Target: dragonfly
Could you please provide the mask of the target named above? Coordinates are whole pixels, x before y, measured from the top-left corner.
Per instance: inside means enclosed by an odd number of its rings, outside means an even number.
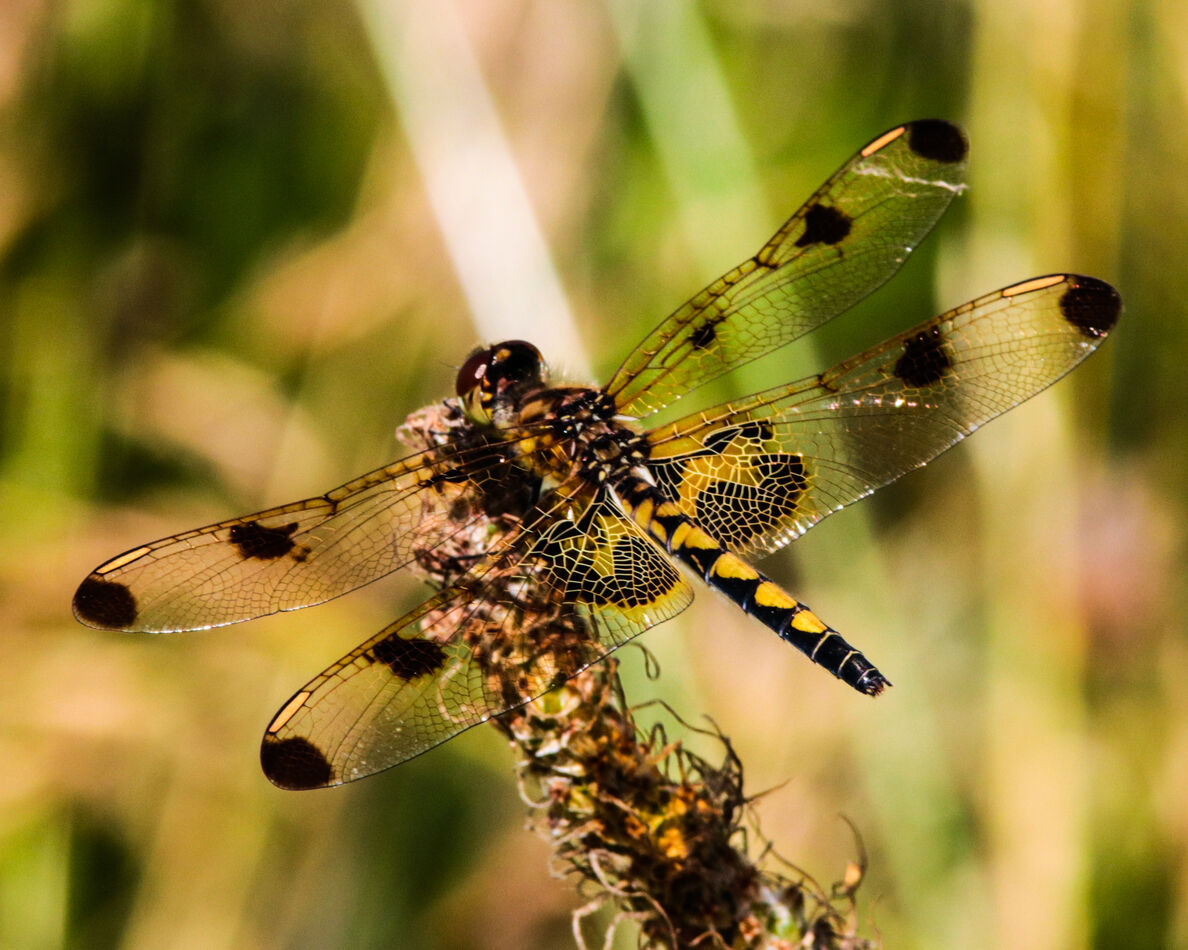
[[[859,693],[876,697],[890,682],[861,651],[751,562],[776,551],[828,516],[936,457],[984,424],[1054,383],[1096,349],[1117,323],[1122,299],[1107,282],[1074,274],[1051,274],[1015,283],[936,316],[818,374],[648,427],[648,420],[699,387],[806,334],[866,297],[894,274],[966,185],[968,142],[958,126],[931,118],[896,126],[865,145],[825,182],[758,252],[695,294],[644,338],[601,389],[551,383],[542,354],[529,342],[514,339],[475,350],[458,369],[455,395],[411,418],[413,453],[321,495],[142,544],[100,565],[82,582],[73,599],[74,615],[84,624],[107,630],[158,632],[200,630],[323,603],[404,567],[420,568],[438,587],[426,601],[370,638],[299,689],[268,724],[260,750],[264,774],[282,789],[310,789],[346,783],[413,758],[469,728],[547,693],[693,601],[692,574]]]

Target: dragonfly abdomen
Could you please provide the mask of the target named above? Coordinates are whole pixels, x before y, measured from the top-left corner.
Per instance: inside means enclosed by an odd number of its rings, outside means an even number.
[[[700,576],[706,584],[720,592],[815,662],[858,691],[872,696],[880,693],[889,683],[867,658],[813,612],[764,574],[728,550],[652,485],[639,480],[626,487],[620,486],[619,495],[628,515],[668,551]]]

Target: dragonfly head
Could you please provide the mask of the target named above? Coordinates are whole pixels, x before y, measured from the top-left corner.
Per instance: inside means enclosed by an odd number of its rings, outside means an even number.
[[[456,382],[456,391],[469,418],[479,424],[490,424],[494,416],[497,400],[527,387],[539,386],[543,382],[544,364],[542,355],[533,344],[521,340],[512,340],[474,351],[460,368]]]

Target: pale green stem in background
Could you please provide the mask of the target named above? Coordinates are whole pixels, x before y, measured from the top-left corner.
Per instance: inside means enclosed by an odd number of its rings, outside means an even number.
[[[756,249],[775,225],[762,193],[750,148],[745,139],[703,16],[696,5],[668,0],[648,4],[608,0],[605,4],[618,39],[625,69],[633,83],[651,138],[675,198],[684,240],[706,280],[713,278]]]
[[[546,354],[562,359],[575,376],[589,376],[589,368],[563,288],[471,44],[452,0],[429,3],[403,3],[396,0],[371,0],[362,5],[385,78],[412,153],[419,168],[444,241],[481,338],[488,343],[511,338],[529,339]]]

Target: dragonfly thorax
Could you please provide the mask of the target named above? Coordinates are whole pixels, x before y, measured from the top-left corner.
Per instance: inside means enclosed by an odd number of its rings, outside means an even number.
[[[543,389],[529,395],[514,411],[514,421],[508,428],[530,468],[560,480],[576,475],[594,484],[617,483],[643,464],[647,456],[647,443],[640,431],[618,418],[613,401],[603,390],[574,387]],[[495,425],[500,424],[497,414]]]

